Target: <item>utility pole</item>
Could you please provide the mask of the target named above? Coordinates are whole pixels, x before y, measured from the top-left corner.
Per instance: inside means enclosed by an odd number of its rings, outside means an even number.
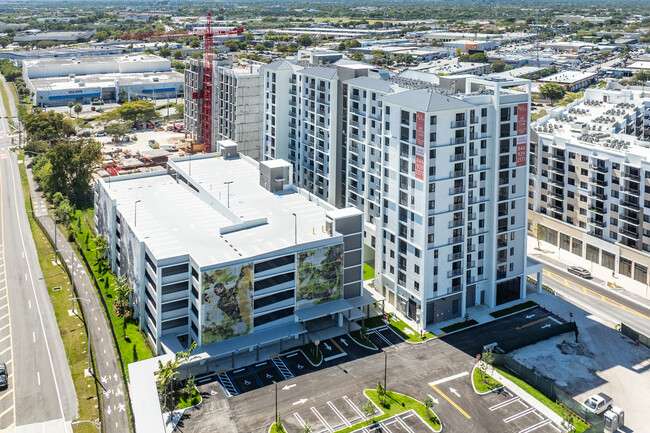
[[[295,212],[291,214],[294,216],[294,239],[296,245],[297,243],[297,215]]]
[[[384,379],[384,389],[387,393],[387,352],[384,352],[385,358],[385,362]]]

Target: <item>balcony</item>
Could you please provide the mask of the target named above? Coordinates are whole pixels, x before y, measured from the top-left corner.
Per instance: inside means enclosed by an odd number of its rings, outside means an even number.
[[[476,262],[475,261],[471,261],[467,263],[466,267],[467,269],[471,269],[475,267],[476,266]]]
[[[637,240],[639,239],[639,236],[637,232],[631,231],[627,229],[623,228],[619,228],[619,233],[622,235],[632,239]]]
[[[488,137],[488,133],[478,133],[474,132],[476,133],[470,133],[470,140],[477,140],[481,139],[486,138]]]
[[[469,246],[468,244],[467,251],[469,253],[471,253],[476,251],[476,245],[474,244],[470,244]]]
[[[462,235],[460,236],[449,237],[449,244],[455,244],[463,242],[464,238]]]
[[[462,286],[460,285],[453,285],[455,286],[451,286],[451,291],[452,293],[461,291],[462,290]]]
[[[449,211],[454,211],[463,210],[464,208],[464,204],[462,203],[454,203],[456,204],[451,204],[449,207]]]
[[[464,160],[466,159],[466,154],[462,153],[463,154],[454,154],[450,156],[450,162],[454,162]]]
[[[562,173],[560,174],[564,173],[565,170],[563,165],[554,164],[550,166],[549,166],[548,170],[551,172]]]
[[[470,172],[474,172],[481,171],[489,169],[488,168],[487,164],[482,164],[484,165],[474,165],[470,167]]]
[[[639,195],[640,193],[639,187],[632,188],[628,185],[619,185],[619,187],[620,191],[628,194]]]
[[[636,217],[631,215],[625,214],[619,214],[619,219],[625,222],[630,224],[639,225],[640,223],[639,219]]]
[[[607,200],[607,196],[606,194],[602,194],[595,191],[590,191],[589,194],[589,196],[599,198],[597,199],[603,200]]]
[[[631,209],[636,210],[640,210],[639,205],[627,200],[621,200],[620,202],[620,206]]]
[[[606,223],[604,221],[591,217],[588,221],[592,224],[602,228],[604,228],[606,227]]]
[[[551,153],[550,156],[553,160],[554,159],[561,161],[564,161],[564,156],[556,153]]]
[[[448,261],[454,261],[462,259],[464,254],[461,252],[459,253],[449,254],[448,257]]]
[[[640,180],[639,176],[626,171],[625,170],[622,174],[622,177],[634,180],[634,181],[639,182]]]
[[[466,142],[466,137],[464,136],[462,137],[455,137],[450,140],[450,145],[454,145],[465,144]]]
[[[462,120],[458,121],[455,121],[451,122],[451,128],[461,128],[466,126],[467,124],[466,120]]]
[[[607,187],[608,186],[608,182],[605,180],[604,179],[602,180],[595,177],[591,177],[590,180],[590,181],[592,184],[596,184],[603,187]]]
[[[552,190],[548,193],[553,197],[558,199],[562,199],[564,198],[564,194],[556,190]]]
[[[453,220],[449,222],[449,228],[453,228],[460,227],[464,225],[464,220],[462,219],[456,219],[458,220]]]
[[[608,173],[608,168],[604,166],[600,165],[596,165],[592,164],[590,167],[591,169],[600,173]]]
[[[479,122],[479,118],[477,117],[470,117],[470,124],[477,124]]]
[[[478,149],[471,149],[469,153],[470,156],[477,156],[479,153]]]
[[[592,212],[603,215],[605,214],[605,212],[604,208],[600,207],[597,207],[591,206],[587,209],[591,212]]]
[[[454,178],[461,177],[465,175],[465,171],[463,170],[457,170],[455,171],[451,171],[449,176],[450,178]]]
[[[471,221],[476,220],[477,216],[477,214],[475,213],[470,213],[472,214],[468,214],[468,220]]]
[[[465,192],[465,188],[462,186],[460,187],[454,187],[450,188],[449,193],[451,195],[461,194]]]
[[[455,269],[448,271],[447,276],[449,278],[450,278],[462,275],[463,271],[462,269]]]
[[[564,186],[564,181],[563,176],[553,176],[549,177],[549,183],[552,183],[557,185]]]

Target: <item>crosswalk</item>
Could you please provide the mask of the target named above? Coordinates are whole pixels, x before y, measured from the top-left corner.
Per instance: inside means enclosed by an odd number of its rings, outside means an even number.
[[[221,372],[217,374],[217,376],[228,396],[234,396],[239,394],[238,390],[237,389],[230,379],[226,372]]]
[[[291,378],[295,377],[295,376],[291,370],[287,367],[283,360],[279,357],[274,357],[272,361],[280,373],[281,373],[285,380]]]

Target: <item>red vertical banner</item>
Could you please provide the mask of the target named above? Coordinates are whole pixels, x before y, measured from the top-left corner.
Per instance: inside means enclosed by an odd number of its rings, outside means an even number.
[[[517,135],[522,135],[527,133],[528,105],[527,103],[519,103],[517,110]]]
[[[424,146],[424,140],[425,114],[422,112],[417,112],[416,117],[416,144],[419,146]]]
[[[424,149],[421,147],[415,147],[415,177],[419,180],[424,180]]]
[[[519,166],[526,165],[527,151],[527,140],[525,136],[517,137],[516,160],[516,165]]]

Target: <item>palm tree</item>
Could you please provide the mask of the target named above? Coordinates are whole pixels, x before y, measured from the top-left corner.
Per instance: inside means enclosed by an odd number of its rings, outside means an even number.
[[[177,376],[179,375],[178,368],[182,363],[188,362],[193,359],[192,354],[196,347],[196,342],[193,342],[189,349],[185,352],[181,351],[176,353],[174,359],[168,361],[164,364],[159,360],[159,370],[157,373],[158,389],[163,401],[163,410],[173,410],[176,405],[176,401],[178,397],[178,381]]]
[[[72,108],[74,107],[74,103],[71,101],[69,101],[68,104],[70,117],[72,117]]]

